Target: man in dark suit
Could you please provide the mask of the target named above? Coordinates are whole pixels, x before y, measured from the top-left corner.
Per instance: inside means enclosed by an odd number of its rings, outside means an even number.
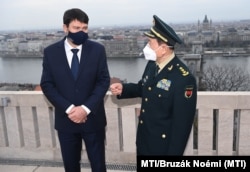
[[[136,141],[137,151],[137,155],[145,155],[149,156],[154,155],[183,155],[189,136],[192,126],[196,110],[197,91],[196,80],[187,67],[174,53],[174,47],[176,43],[183,43],[172,28],[165,23],[158,17],[154,14],[154,24],[149,32],[144,33],[149,39],[148,43],[143,50],[146,59],[149,60],[147,64],[141,80],[137,83],[128,83],[124,84],[120,83],[115,83],[111,84],[110,88],[113,94],[117,95],[117,99],[142,97],[140,116],[139,116]]]
[[[84,141],[88,157],[90,161],[92,172],[106,172],[105,157],[105,136],[106,116],[104,106],[104,97],[110,85],[110,78],[106,58],[105,48],[101,44],[92,41],[88,39],[88,23],[89,19],[86,13],[79,9],[75,8],[65,11],[63,18],[63,29],[67,36],[62,40],[49,46],[44,50],[43,67],[40,85],[45,96],[51,102],[55,109],[55,128],[58,133],[64,166],[66,172],[80,172],[81,166],[80,166],[82,146],[82,139]],[[77,49],[75,55],[72,49]],[[74,56],[76,61],[74,65],[74,60]]]

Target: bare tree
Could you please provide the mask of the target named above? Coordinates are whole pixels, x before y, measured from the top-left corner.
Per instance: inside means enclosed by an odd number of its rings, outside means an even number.
[[[250,76],[248,72],[245,70],[235,65],[222,66],[218,65],[212,65],[214,66],[209,66],[205,68],[201,79],[201,84],[202,90],[209,91],[249,91],[250,80]]]

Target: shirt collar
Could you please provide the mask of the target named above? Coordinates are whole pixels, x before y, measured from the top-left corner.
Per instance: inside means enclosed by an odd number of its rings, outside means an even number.
[[[72,47],[69,43],[67,39],[67,37],[64,42],[66,52],[70,52],[69,51],[71,52],[71,49],[75,49],[76,48],[80,50],[77,52],[81,52],[82,48],[82,44],[76,47]]]
[[[159,64],[156,62],[156,63],[159,67],[159,69],[160,67],[159,72],[172,60],[175,56],[175,53],[174,52],[168,56],[164,61]]]

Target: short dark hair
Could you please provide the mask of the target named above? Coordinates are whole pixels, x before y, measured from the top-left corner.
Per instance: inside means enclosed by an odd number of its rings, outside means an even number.
[[[83,23],[84,23],[88,24],[89,20],[89,18],[87,14],[83,11],[81,9],[75,8],[71,8],[73,9],[69,9],[66,11],[65,12],[63,16],[63,23],[67,26],[69,26],[70,22],[74,21],[72,20],[77,20]]]

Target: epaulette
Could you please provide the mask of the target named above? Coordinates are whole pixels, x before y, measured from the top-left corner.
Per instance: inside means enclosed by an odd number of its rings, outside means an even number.
[[[178,64],[177,63],[177,67],[180,71],[183,76],[185,76],[189,75],[189,71],[185,69],[181,66]]]

